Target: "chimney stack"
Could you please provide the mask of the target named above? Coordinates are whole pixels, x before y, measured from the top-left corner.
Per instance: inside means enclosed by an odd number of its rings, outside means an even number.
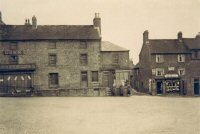
[[[180,32],[182,31],[178,32],[177,37],[179,42],[182,42],[182,32]]]
[[[148,44],[149,37],[149,33],[148,30],[145,30],[143,34],[143,44]]]
[[[0,25],[5,25],[5,24],[2,20],[2,14],[0,10]]]
[[[98,27],[101,33],[101,21],[100,14],[99,13],[95,13],[95,18],[93,19],[93,23],[94,27]]]
[[[32,18],[32,26],[33,28],[37,28],[37,19],[34,15]]]
[[[2,21],[2,14],[0,10],[0,21]]]

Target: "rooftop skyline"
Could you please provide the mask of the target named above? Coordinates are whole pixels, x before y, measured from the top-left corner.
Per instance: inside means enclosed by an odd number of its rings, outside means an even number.
[[[34,14],[37,18],[37,25],[88,25],[93,24],[94,13],[96,12],[100,13],[101,20],[102,40],[105,41],[109,41],[121,46],[130,50],[130,58],[133,59],[135,65],[138,61],[139,53],[141,49],[143,39],[142,39],[144,30],[149,30],[149,39],[170,39],[168,38],[176,39],[178,31],[182,31],[183,35],[183,38],[194,38],[199,31],[200,27],[200,20],[199,16],[200,8],[200,0],[184,0],[186,1],[178,0],[174,1],[174,0],[163,1],[159,0],[111,0],[108,1],[104,0],[83,0],[85,1],[77,0],[41,0],[43,1],[35,0],[20,0],[12,1],[0,0],[0,9],[4,23],[8,24],[17,25],[23,25],[26,18],[31,20],[31,19]]]

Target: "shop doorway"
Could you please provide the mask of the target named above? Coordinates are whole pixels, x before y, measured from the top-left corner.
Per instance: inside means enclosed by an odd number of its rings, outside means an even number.
[[[162,94],[163,87],[162,86],[162,81],[157,81],[157,94]]]
[[[199,95],[199,79],[194,79],[194,95]]]

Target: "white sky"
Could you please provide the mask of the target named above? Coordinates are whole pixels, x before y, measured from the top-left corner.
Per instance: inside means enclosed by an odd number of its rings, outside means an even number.
[[[130,49],[130,58],[132,58],[135,65],[138,61],[138,57],[142,44],[142,34],[144,30],[149,30],[150,38],[176,38],[178,31],[183,31],[183,37],[191,38],[195,36],[200,30],[200,0],[0,0],[0,9],[2,13],[3,21],[7,24],[24,24],[25,18],[30,18],[34,15],[36,16],[38,21],[38,25],[84,25],[84,24],[88,25],[93,23],[94,13],[99,12],[101,17],[102,23],[102,39],[108,41],[112,42],[123,47]]]

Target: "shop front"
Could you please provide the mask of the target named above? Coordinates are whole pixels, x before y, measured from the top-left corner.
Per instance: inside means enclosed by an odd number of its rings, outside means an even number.
[[[179,95],[183,93],[184,87],[184,81],[182,81],[178,74],[166,74],[164,77],[160,78],[155,78],[154,82],[155,86],[154,85],[155,89],[155,93],[156,92],[155,94],[160,94],[166,95],[175,94]]]
[[[35,69],[35,65],[29,65],[25,64],[27,65],[0,65],[0,93],[16,94],[31,92],[33,89],[33,72]]]

